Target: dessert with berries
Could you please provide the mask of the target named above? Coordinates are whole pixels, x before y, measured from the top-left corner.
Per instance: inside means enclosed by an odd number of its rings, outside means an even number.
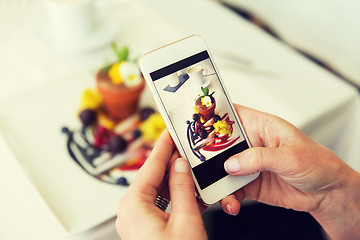
[[[216,108],[216,103],[215,99],[212,95],[215,93],[213,91],[210,95],[209,92],[209,90],[210,89],[201,87],[203,94],[202,96],[198,97],[195,103],[195,106],[196,110],[200,115],[203,119],[205,121],[209,120],[210,119],[214,116],[215,106]]]
[[[221,116],[218,109],[216,109],[216,102],[214,96],[215,91],[209,94],[209,89],[201,87],[203,94],[195,100],[194,113],[192,116],[192,120],[187,120],[187,135],[188,141],[194,155],[202,162],[207,161],[205,152],[215,152],[223,150],[229,147],[235,143],[239,136],[235,137],[233,135],[233,129],[232,125],[236,122],[230,120],[228,112]]]
[[[151,107],[138,105],[145,83],[135,62],[128,60],[128,48],[118,50],[115,44],[112,44],[113,50],[117,53],[118,57],[117,62],[109,65],[98,72],[96,76],[96,88],[89,88],[84,90],[81,96],[81,101],[78,116],[81,126],[80,128],[71,130],[65,126],[61,131],[67,135],[67,148],[70,156],[77,163],[87,172],[91,175],[103,181],[115,184],[124,185],[130,184],[134,174],[143,164],[148,157],[155,143],[165,128],[165,124],[160,114]]]
[[[97,88],[103,99],[105,109],[111,118],[115,120],[123,120],[135,113],[138,105],[141,94],[145,86],[145,82],[135,61],[129,60],[129,53],[128,48],[118,49],[115,43],[112,43],[112,48],[117,58],[116,62],[109,65],[99,71],[96,76]]]

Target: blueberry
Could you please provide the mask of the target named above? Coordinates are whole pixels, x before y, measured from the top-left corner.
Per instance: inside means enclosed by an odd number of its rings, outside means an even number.
[[[221,120],[221,117],[219,115],[215,115],[213,118],[214,122],[217,122]]]
[[[109,144],[110,150],[114,153],[120,153],[126,150],[127,146],[127,142],[125,140],[122,136],[113,136],[109,138],[111,139],[110,140]]]
[[[202,139],[204,139],[208,137],[208,132],[204,129],[202,129],[199,134]]]
[[[204,162],[205,161],[205,157],[204,156],[200,156],[200,161]]]
[[[200,118],[199,114],[193,114],[193,116],[192,117],[195,122],[196,120],[196,122],[200,120]]]
[[[153,108],[149,107],[144,107],[146,108],[142,108],[140,111],[140,117],[142,121],[146,120],[151,114],[155,113],[155,110]]]
[[[62,133],[67,134],[69,133],[69,129],[66,127],[64,127],[61,129]]]
[[[190,124],[190,121],[188,120],[187,119],[186,124]]]
[[[134,130],[132,133],[134,138],[137,138],[141,136],[141,131],[138,129]]]
[[[88,126],[92,124],[96,119],[96,112],[94,110],[88,109],[83,110],[80,114],[80,119],[82,122],[84,126]]]
[[[116,184],[126,186],[130,185],[129,184],[126,178],[124,177],[119,177],[121,178],[117,179]]]

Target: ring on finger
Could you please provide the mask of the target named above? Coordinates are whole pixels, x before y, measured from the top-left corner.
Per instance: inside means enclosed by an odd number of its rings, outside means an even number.
[[[159,195],[156,198],[155,205],[161,209],[163,211],[165,211],[167,208],[170,202],[170,200],[163,197]]]

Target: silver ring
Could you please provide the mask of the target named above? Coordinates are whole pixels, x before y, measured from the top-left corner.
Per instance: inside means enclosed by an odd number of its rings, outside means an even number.
[[[163,197],[158,195],[156,198],[155,205],[161,209],[163,211],[165,211],[167,208],[169,204],[170,200],[167,199]]]

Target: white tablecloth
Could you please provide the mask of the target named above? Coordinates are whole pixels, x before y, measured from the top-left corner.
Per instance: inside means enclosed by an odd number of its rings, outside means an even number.
[[[356,146],[360,141],[360,130],[357,123],[360,119],[359,95],[355,89],[301,56],[297,52],[265,34],[261,30],[238,17],[234,13],[211,1],[202,0],[196,1],[186,0],[180,1],[148,0],[143,2],[135,1],[103,1],[99,8],[105,11],[119,32],[113,36],[119,44],[128,44],[136,55],[191,34],[199,34],[206,39],[233,101],[245,105],[281,116],[299,127],[315,140],[331,148],[355,169],[360,170],[360,149]],[[22,17],[10,22],[14,26],[4,30],[5,34],[0,38],[0,100],[4,102],[10,97],[20,95],[25,92],[62,79],[92,83],[96,69],[112,54],[108,47],[82,53],[57,52],[51,43],[47,42],[36,33],[42,32],[41,20],[43,16],[41,1],[30,1],[27,5]],[[0,138],[0,149],[2,166],[0,170],[0,239],[117,239],[113,218],[97,227],[85,232],[69,236],[57,226],[44,209],[43,205],[31,190],[23,171],[15,162],[17,161],[4,140]],[[242,60],[233,62],[234,57]]]

